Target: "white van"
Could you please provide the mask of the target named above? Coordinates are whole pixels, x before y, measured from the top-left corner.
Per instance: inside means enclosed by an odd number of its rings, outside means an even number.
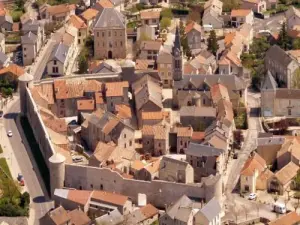
[[[274,206],[274,211],[281,214],[285,214],[286,213],[286,209],[285,204],[281,203],[275,203]]]

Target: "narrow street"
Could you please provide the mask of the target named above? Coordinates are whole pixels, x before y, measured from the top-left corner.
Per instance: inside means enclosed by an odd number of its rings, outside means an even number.
[[[249,109],[248,128],[247,134],[244,140],[244,143],[239,153],[238,159],[233,161],[230,169],[225,187],[225,216],[221,219],[225,220],[228,219],[233,221],[253,217],[261,216],[270,219],[276,218],[276,215],[272,211],[272,207],[255,201],[250,201],[247,199],[240,196],[235,190],[238,184],[240,172],[249,156],[251,152],[255,150],[257,146],[256,138],[259,132],[263,132],[261,124],[259,115],[260,113],[259,109],[260,103],[260,94],[248,91],[248,107]]]

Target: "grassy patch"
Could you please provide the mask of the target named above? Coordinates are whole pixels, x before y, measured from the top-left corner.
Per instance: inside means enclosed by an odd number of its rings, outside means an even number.
[[[8,178],[12,178],[12,176],[7,163],[5,158],[0,158],[0,166],[3,170],[6,175],[10,177]]]
[[[20,119],[22,127],[31,151],[37,164],[39,170],[42,177],[48,193],[50,193],[50,177],[48,168],[45,161],[38,144],[33,133],[33,131],[30,124],[29,123],[27,117],[21,117]]]
[[[25,13],[21,10],[15,9],[11,11],[10,10],[11,17],[12,15],[13,22],[20,22],[20,17]]]

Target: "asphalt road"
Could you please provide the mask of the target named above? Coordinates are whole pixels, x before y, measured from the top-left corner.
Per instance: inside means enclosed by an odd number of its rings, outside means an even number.
[[[49,200],[48,193],[47,193],[42,179],[38,171],[39,171],[37,166],[31,153],[30,149],[25,147],[22,140],[22,132],[19,132],[16,120],[20,111],[19,99],[9,108],[4,116],[4,126],[6,130],[11,130],[13,133],[13,137],[9,139],[12,148],[16,159],[19,165],[21,172],[24,176],[25,184],[32,199],[31,207],[34,209],[33,215],[30,215],[29,225],[33,224],[36,225],[40,224],[39,219],[45,215],[53,206],[53,202]],[[26,144],[26,140],[24,140],[25,146]]]
[[[280,31],[281,25],[282,27],[281,22],[284,21],[285,18],[284,13],[279,13],[267,19],[260,19],[256,18],[255,17],[253,26],[254,32],[255,34],[259,32],[261,30],[270,30],[272,34],[273,33],[279,33]]]

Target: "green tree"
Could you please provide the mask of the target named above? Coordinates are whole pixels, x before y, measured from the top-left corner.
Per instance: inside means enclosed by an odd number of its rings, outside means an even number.
[[[160,27],[161,29],[165,29],[168,28],[171,24],[171,19],[166,17],[163,17],[160,22]]]
[[[87,72],[88,68],[88,60],[86,56],[87,55],[81,54],[80,54],[78,59],[78,63],[79,73],[81,73],[82,74]]]
[[[223,12],[231,12],[232,9],[238,9],[240,6],[240,0],[222,0],[223,4]]]
[[[172,19],[173,17],[172,9],[170,8],[164,8],[161,12],[160,16],[163,18],[168,18]]]
[[[295,38],[297,39],[294,39],[292,44],[292,48],[296,50],[299,49],[300,49],[300,38]]]
[[[286,27],[286,23],[283,23],[279,34],[278,44],[282,49],[287,50],[290,48],[290,38],[288,36]]]
[[[27,207],[28,207],[28,206],[30,203],[30,196],[28,192],[24,192],[20,197],[20,205],[22,208]]]
[[[217,52],[219,48],[219,46],[217,40],[216,34],[214,30],[211,30],[210,33],[208,40],[208,50],[211,51],[216,57]]]

